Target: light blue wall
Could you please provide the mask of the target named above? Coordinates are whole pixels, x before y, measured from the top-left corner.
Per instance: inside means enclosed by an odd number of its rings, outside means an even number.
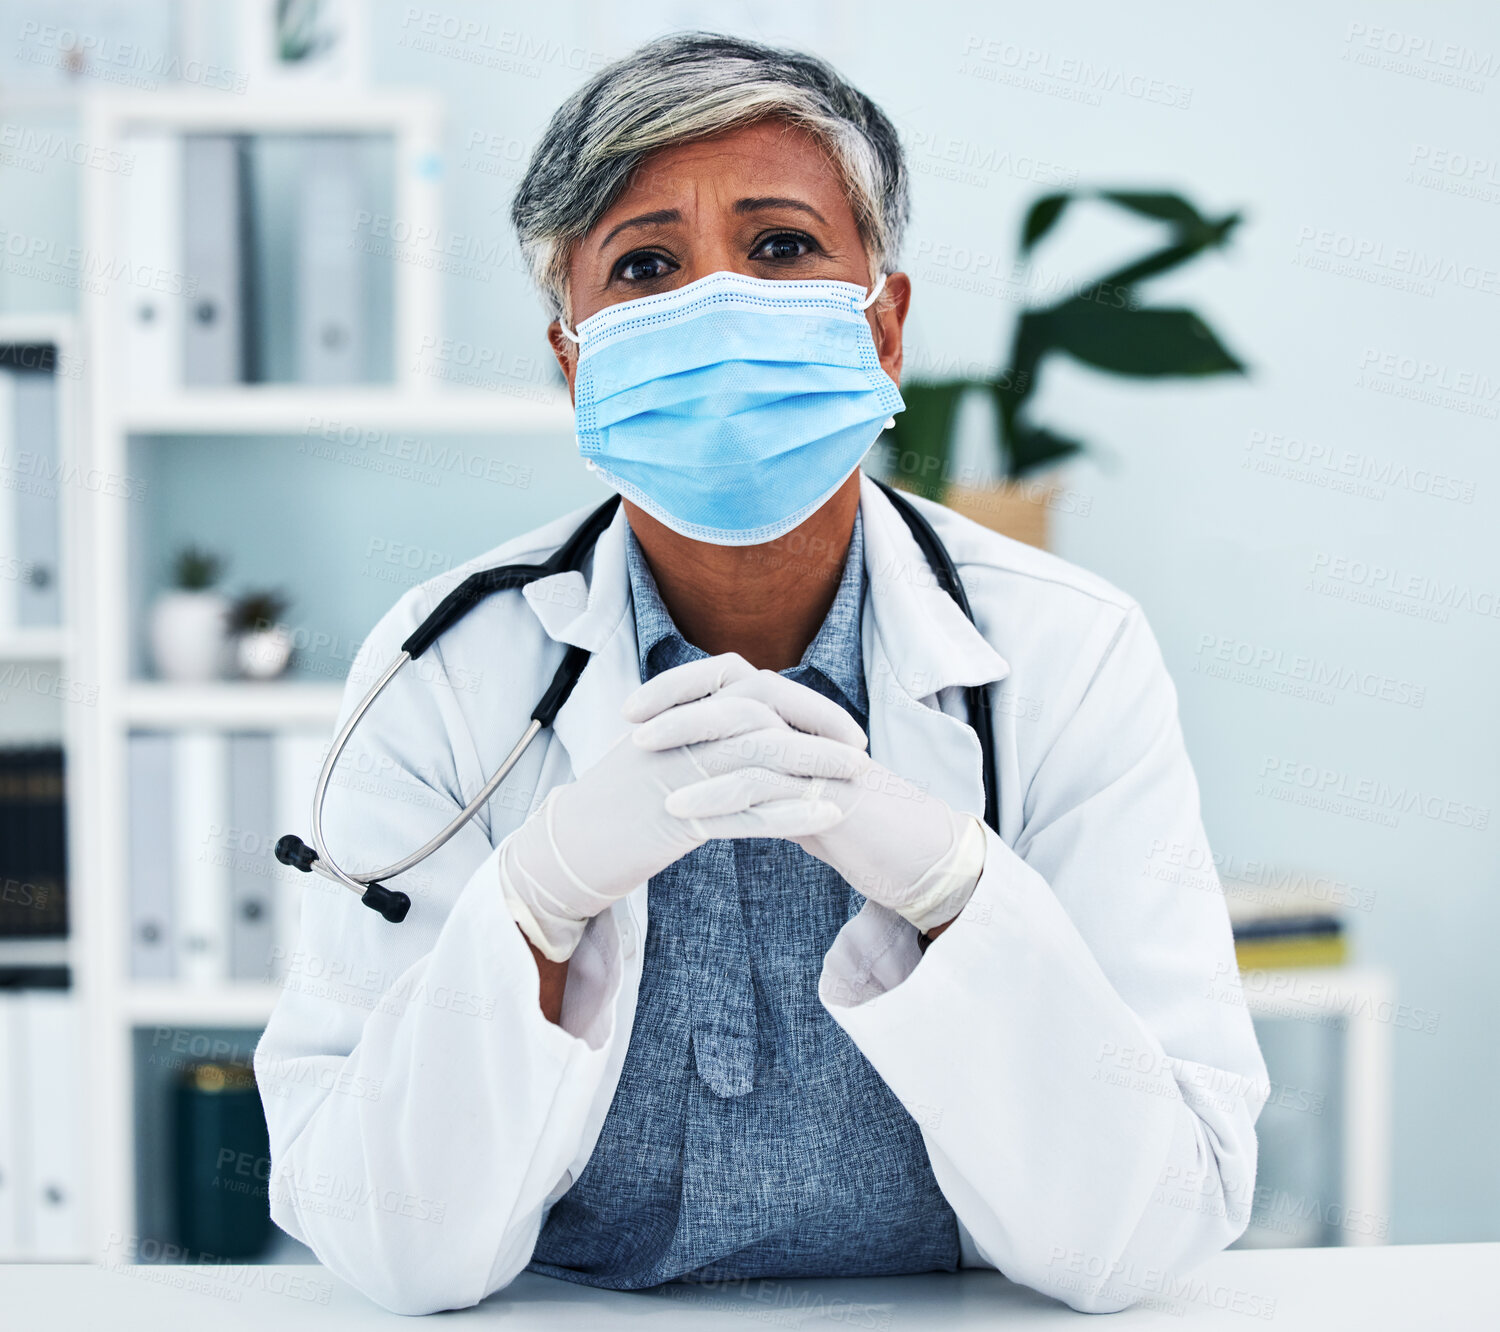
[[[1486,605],[1500,593],[1496,538],[1500,385],[1500,172],[1440,179],[1488,197],[1424,187],[1412,165],[1442,153],[1497,159],[1500,17],[1479,0],[1436,7],[1374,3],[1216,8],[1075,3],[1055,11],[965,3],[584,4],[547,10],[446,0],[430,13],[489,25],[485,38],[426,47],[409,3],[375,4],[373,67],[378,83],[435,89],[448,104],[447,226],[481,242],[507,233],[506,204],[524,154],[581,70],[672,24],[703,22],[815,48],[836,61],[898,121],[914,158],[914,220],[905,263],[916,285],[908,354],[918,363],[993,364],[1016,311],[978,254],[1009,262],[1026,204],[1058,180],[1183,191],[1207,210],[1244,209],[1248,218],[1233,248],[1163,283],[1155,298],[1194,306],[1254,368],[1249,380],[1141,387],[1062,367],[1045,374],[1038,416],[1097,445],[1064,476],[1089,512],[1058,515],[1055,548],[1125,587],[1144,602],[1177,682],[1211,838],[1231,869],[1255,862],[1333,874],[1375,900],[1355,921],[1358,958],[1394,971],[1403,1003],[1438,1016],[1435,1033],[1397,1029],[1395,1240],[1500,1239],[1500,1055],[1493,1034],[1500,992],[1491,943],[1500,933],[1499,834],[1403,812],[1393,827],[1367,821],[1359,792],[1384,786],[1490,811],[1500,802],[1496,748],[1500,619],[1468,609],[1429,619],[1357,600],[1368,588],[1312,575],[1344,559],[1465,590]],[[357,637],[392,597],[359,569],[371,540],[401,540],[458,560],[588,497],[582,472],[554,442],[494,445],[539,467],[528,492],[444,486],[418,496],[360,468],[290,459],[287,440],[153,448],[153,550],[208,532],[233,553],[237,575],[293,584],[309,623]],[[527,356],[540,352],[541,318],[508,241],[497,261],[444,286],[451,335]],[[1422,688],[1421,708],[1338,690],[1327,703],[1206,676],[1205,638]],[[1278,435],[1377,470],[1428,468],[1457,479],[1469,502],[1423,494],[1407,481],[1348,494],[1272,460],[1273,473],[1247,469]],[[1087,277],[1153,239],[1145,224],[1080,212],[1040,256],[1048,271]],[[1298,787],[1263,780],[1263,768],[1304,763],[1357,794],[1334,812],[1275,798]],[[1406,381],[1378,370],[1385,356],[1425,362],[1460,388],[1439,402],[1396,396]],[[1351,273],[1315,269],[1322,234],[1371,252]],[[6,308],[68,300],[0,273]],[[0,166],[0,209],[31,218],[43,195],[14,196]],[[1391,69],[1364,43],[1373,34],[1419,53]],[[1445,45],[1478,91],[1440,80]],[[1086,65],[1118,88],[1085,96],[1074,73]],[[297,485],[298,522],[274,506],[284,476]],[[1415,292],[1401,285],[1414,256],[1437,274]],[[56,208],[69,205],[69,186],[54,179]],[[71,227],[61,213],[25,225]]]

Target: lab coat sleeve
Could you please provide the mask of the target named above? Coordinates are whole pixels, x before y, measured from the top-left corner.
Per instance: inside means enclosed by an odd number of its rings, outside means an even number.
[[[513,1278],[530,1259],[548,1196],[562,1190],[611,1046],[610,1003],[590,1017],[591,1029],[577,1035],[547,1021],[539,1010],[537,968],[502,900],[491,837],[476,819],[425,863],[391,882],[414,897],[408,921],[394,926],[360,905],[353,893],[316,876],[303,876],[299,944],[283,961],[283,988],[254,1061],[271,1137],[270,1202],[273,1219],[337,1274],[392,1311],[414,1314],[472,1305]],[[357,730],[326,803],[325,836],[337,859],[353,867],[388,864],[416,848],[452,817],[482,781],[459,702],[467,685],[444,672],[440,644],[399,676]],[[344,714],[426,609],[410,594],[376,631],[355,664]]]
[[[973,895],[955,922],[920,955],[909,925],[872,903],[843,929],[826,959],[819,991],[825,1005],[921,1125],[937,1181],[984,1258],[1008,1276],[1084,1311],[1107,1312],[1172,1289],[1172,1279],[1235,1240],[1247,1225],[1256,1165],[1255,1121],[1268,1092],[1264,1066],[1242,998],[1228,917],[1202,829],[1197,786],[1182,740],[1173,686],[1140,609],[1131,606],[1071,716],[1031,777],[1024,826],[1013,848],[988,828],[985,867]]]

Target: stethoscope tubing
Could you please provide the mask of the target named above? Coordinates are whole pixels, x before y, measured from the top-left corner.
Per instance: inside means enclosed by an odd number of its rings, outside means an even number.
[[[506,758],[476,795],[450,823],[416,851],[390,865],[356,876],[342,869],[328,851],[322,829],[322,812],[327,790],[338,760],[359,721],[410,657],[404,650],[391,664],[354,710],[336,737],[322,766],[314,792],[311,823],[313,846],[327,875],[362,895],[371,883],[394,877],[410,869],[433,854],[454,837],[485,805],[542,729],[542,723],[534,717]]]

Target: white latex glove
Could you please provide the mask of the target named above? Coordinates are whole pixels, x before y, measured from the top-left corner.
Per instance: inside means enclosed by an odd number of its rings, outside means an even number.
[[[630,696],[623,709],[627,720],[654,717],[654,744],[639,743],[643,728],[633,728],[576,781],[554,788],[528,819],[502,842],[499,858],[501,889],[510,912],[537,950],[556,963],[568,959],[580,940],[588,920],[706,840],[725,837],[801,837],[820,832],[843,816],[837,804],[820,797],[819,773],[847,771],[864,744],[864,733],[838,705],[775,674],[756,671],[735,654],[686,664],[657,676]],[[682,818],[665,810],[666,799],[677,788],[742,768],[745,755],[784,749],[780,766],[763,781],[743,784],[739,803],[704,819]],[[719,687],[731,677],[739,684],[735,691]]]
[[[732,753],[741,761],[729,770],[677,788],[665,799],[666,811],[687,821],[709,824],[738,810],[778,782],[802,782],[804,773],[816,770],[823,783],[811,796],[837,804],[842,816],[837,822],[813,833],[781,833],[836,869],[859,892],[903,916],[923,933],[955,917],[970,898],[983,868],[986,848],[982,822],[972,815],[961,813],[877,763],[855,745],[839,740],[819,739],[815,759],[806,748],[809,737],[773,730],[747,735],[715,752],[716,768]],[[688,710],[679,705],[646,722],[635,735],[639,744],[678,743],[676,718]],[[716,698],[746,687],[743,675],[727,684]],[[823,698],[815,690],[776,677],[813,700]],[[828,766],[814,770],[812,762],[823,762]],[[664,689],[659,699],[671,699]]]

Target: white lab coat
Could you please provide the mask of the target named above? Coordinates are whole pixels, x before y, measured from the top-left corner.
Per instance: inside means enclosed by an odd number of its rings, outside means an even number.
[[[1263,1063],[1241,997],[1227,913],[1210,864],[1172,683],[1138,604],[1099,578],[921,501],[959,569],[978,622],[975,628],[937,584],[891,502],[866,478],[861,491],[868,582],[862,641],[874,759],[962,809],[983,813],[979,744],[963,716],[962,685],[992,682],[1001,834],[988,831],[985,871],[959,920],[921,955],[911,926],[872,902],[844,927],[824,961],[819,997],[920,1125],[936,1178],[960,1221],[964,1256],[1086,1311],[1120,1309],[1231,1242],[1245,1228],[1256,1163],[1255,1120],[1267,1093]],[[272,1216],[334,1271],[386,1307],[411,1314],[472,1305],[506,1284],[528,1263],[547,1207],[584,1169],[610,1105],[630,1036],[648,919],[645,883],[592,923],[570,965],[561,1026],[542,1018],[536,969],[498,889],[495,848],[552,787],[589,768],[622,732],[621,701],[640,683],[620,511],[597,544],[589,574],[563,574],[484,601],[396,680],[360,727],[328,800],[325,828],[332,851],[349,867],[387,865],[421,844],[479,789],[521,733],[568,643],[594,653],[571,698],[483,814],[426,863],[394,882],[414,898],[408,921],[394,927],[323,878],[305,877],[299,944],[255,1061],[272,1137]],[[369,636],[351,675],[345,714],[441,596],[477,567],[543,559],[579,522],[581,510],[408,592]]]

